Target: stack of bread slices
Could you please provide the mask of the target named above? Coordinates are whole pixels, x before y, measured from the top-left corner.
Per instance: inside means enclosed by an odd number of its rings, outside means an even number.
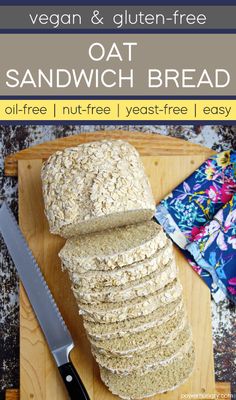
[[[155,204],[149,183],[137,152],[129,143],[119,140],[88,143],[56,153],[43,165],[42,175],[45,209],[51,232],[59,234],[68,239],[59,254],[63,268],[67,270],[71,280],[73,292],[77,301],[94,357],[99,364],[101,378],[112,392],[125,399],[139,399],[174,389],[188,378],[193,368],[194,360],[194,352],[191,331],[187,318],[172,245],[160,226],[152,218],[155,211]]]

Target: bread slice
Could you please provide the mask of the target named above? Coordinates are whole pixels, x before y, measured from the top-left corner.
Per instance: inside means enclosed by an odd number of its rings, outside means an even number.
[[[92,339],[99,340],[109,339],[117,337],[122,337],[128,334],[144,331],[153,327],[161,324],[167,321],[183,307],[183,303],[182,295],[174,301],[168,304],[161,306],[151,313],[147,315],[125,320],[120,322],[110,323],[106,323],[106,324],[88,321],[84,320],[83,322],[87,333]]]
[[[90,338],[90,342],[94,349],[98,352],[108,355],[130,356],[132,354],[136,354],[141,353],[145,350],[170,343],[179,333],[183,329],[186,324],[186,313],[183,307],[171,319],[164,323],[160,325],[155,326],[145,331],[126,335],[122,337],[118,337],[107,340],[95,340]]]
[[[133,356],[128,357],[112,356],[108,356],[99,352],[92,348],[93,355],[100,366],[105,368],[114,373],[121,375],[126,375],[136,371],[141,375],[149,371],[155,370],[158,365],[165,365],[171,362],[173,358],[182,352],[189,349],[192,344],[192,336],[190,328],[187,323],[183,330],[179,332],[178,336],[174,340],[169,343],[165,345],[155,347],[150,350],[145,351],[140,353],[134,353]]]
[[[97,304],[100,302],[119,302],[131,300],[135,298],[143,296],[147,296],[152,293],[153,293],[162,288],[172,281],[177,277],[177,269],[176,264],[174,259],[169,264],[165,266],[161,271],[158,270],[149,275],[145,277],[124,285],[117,287],[108,287],[103,290],[89,290],[81,287],[80,285],[76,284],[73,285],[73,291],[77,291],[77,298],[80,302],[84,303]]]
[[[42,167],[42,181],[45,210],[51,233],[58,234],[66,238],[80,234],[84,234],[136,223],[149,220],[153,217],[155,210],[155,203],[149,182],[137,150],[127,142],[120,140],[105,140],[83,144],[54,153]]]
[[[163,305],[171,302],[177,299],[181,295],[182,291],[182,286],[177,279],[172,282],[162,289],[146,297],[139,297],[129,301],[130,302],[106,303],[100,303],[99,305],[87,304],[82,303],[78,302],[79,308],[79,312],[86,320],[103,323],[108,323],[115,322],[147,315]],[[74,292],[75,297],[78,295]]]
[[[162,271],[165,265],[174,258],[172,241],[168,240],[166,244],[162,249],[158,250],[150,257],[121,268],[116,268],[110,271],[106,271],[98,270],[99,271],[89,270],[84,273],[79,273],[74,269],[66,268],[68,269],[71,281],[75,284],[79,284],[81,288],[101,290],[105,288],[113,287],[117,287],[142,278],[150,274],[155,271]]]
[[[115,374],[108,370],[100,366],[100,374],[103,381],[108,387],[111,392],[123,399],[130,400],[134,400],[142,399],[146,397],[154,396],[155,394],[173,390],[185,382],[192,372],[194,365],[195,357],[194,348],[192,345],[189,350],[186,352],[181,353],[174,357],[171,362],[164,366],[159,365],[156,369],[150,372],[140,375],[140,372],[133,372],[124,376],[124,375]]]
[[[160,225],[153,221],[149,221],[144,223],[124,227],[72,238],[66,241],[66,243],[59,253],[63,265],[66,269],[80,273],[85,273],[90,270],[99,271],[109,271],[119,267],[120,268],[143,260],[150,257],[156,253],[158,249],[163,248],[167,242],[167,238]]]

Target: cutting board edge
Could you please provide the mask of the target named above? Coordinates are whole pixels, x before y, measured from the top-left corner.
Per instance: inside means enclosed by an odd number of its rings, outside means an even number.
[[[53,153],[64,148],[74,146],[91,141],[109,139],[120,139],[127,140],[138,149],[141,155],[166,155],[170,156],[177,155],[181,156],[195,154],[206,154],[206,158],[216,153],[214,151],[206,147],[181,139],[159,134],[132,132],[122,131],[124,130],[117,131],[99,131],[92,133],[82,133],[77,135],[73,135],[45,142],[6,156],[4,164],[4,171],[6,176],[18,176],[18,165],[17,161],[21,159],[41,159],[45,160]]]

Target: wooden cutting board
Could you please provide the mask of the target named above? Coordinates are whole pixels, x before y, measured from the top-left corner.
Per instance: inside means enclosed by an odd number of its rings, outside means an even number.
[[[44,213],[40,175],[42,163],[54,151],[89,141],[98,140],[106,138],[122,138],[127,140],[139,150],[152,186],[156,201],[158,202],[200,165],[205,160],[211,155],[212,151],[185,141],[157,135],[134,133],[107,131],[68,137],[38,145],[10,156],[5,161],[5,173],[9,176],[19,176],[19,220],[21,228],[43,273],[76,344],[75,348],[72,353],[72,359],[87,389],[92,400],[108,400],[117,399],[106,388],[100,380],[97,366],[92,357],[87,339],[78,313],[76,304],[70,289],[70,284],[66,273],[61,272],[59,260],[57,255],[64,242],[60,237],[49,234],[48,226]],[[178,389],[173,392],[153,397],[152,399],[178,400],[183,394],[204,393],[215,393],[212,335],[211,323],[210,294],[207,287],[197,274],[193,271],[179,251],[175,249],[176,258],[180,271],[180,276],[184,289],[184,295],[189,317],[192,327],[196,350],[196,362],[194,372],[188,381]],[[20,400],[66,400],[67,396],[56,367],[45,342],[43,335],[24,291],[21,285],[20,290]]]

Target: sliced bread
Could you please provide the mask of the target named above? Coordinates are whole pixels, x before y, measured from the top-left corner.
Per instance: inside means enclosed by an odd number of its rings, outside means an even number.
[[[92,270],[87,270],[86,273],[80,273],[74,269],[67,268],[72,282],[88,289],[92,289],[101,290],[107,287],[117,287],[144,277],[148,275],[157,270],[162,271],[164,266],[170,261],[174,258],[172,242],[168,240],[165,246],[161,249],[156,251],[154,255],[150,257],[121,268],[116,268],[110,271],[104,271],[100,270],[96,271]]]
[[[109,356],[101,353],[92,348],[92,352],[96,360],[100,366],[105,368],[114,373],[122,375],[126,375],[137,370],[141,375],[148,371],[154,370],[159,365],[165,365],[172,361],[173,358],[180,353],[185,351],[185,349],[189,349],[192,344],[192,337],[190,329],[188,323],[179,333],[175,339],[169,343],[164,345],[155,347],[149,350],[139,353],[134,353],[131,357]]]
[[[164,247],[167,242],[167,238],[161,227],[155,221],[149,221],[144,223],[124,227],[72,238],[66,241],[66,243],[59,253],[63,266],[68,270],[80,273],[85,273],[90,270],[101,271],[109,271],[119,267],[120,268],[143,260],[152,256],[159,249]]]
[[[177,277],[177,269],[176,264],[173,259],[169,264],[163,267],[162,271],[155,271],[149,275],[137,280],[127,284],[117,287],[108,287],[103,290],[90,290],[83,288],[78,284],[73,284],[73,291],[77,291],[77,298],[80,302],[84,303],[97,304],[100,302],[112,302],[114,303],[131,300],[135,298],[143,296],[147,296],[152,293],[153,293],[162,288],[172,281]]]
[[[163,323],[167,321],[183,307],[183,303],[182,295],[174,301],[168,304],[161,306],[151,313],[147,315],[125,320],[120,322],[108,323],[104,324],[102,323],[94,322],[83,320],[84,326],[88,335],[93,339],[98,340],[110,339],[116,337],[121,337],[132,333],[141,332]]]
[[[78,302],[79,308],[79,313],[87,320],[104,323],[108,323],[115,322],[147,315],[163,305],[171,302],[177,299],[181,295],[182,291],[182,286],[176,278],[175,280],[162,289],[146,297],[139,297],[134,299],[127,302],[109,303],[101,303],[97,305],[90,304],[86,304]],[[77,292],[74,292],[75,297],[77,297]]]
[[[155,203],[152,193],[151,188],[138,153],[134,147],[127,142],[120,140],[105,140],[83,144],[54,153],[44,164],[42,170],[42,181],[45,210],[51,233],[58,234],[66,238],[79,234],[83,234],[136,223],[149,220],[153,217],[155,210]]]
[[[177,355],[171,362],[164,366],[159,365],[156,369],[150,372],[140,375],[140,371],[125,375],[125,376],[114,373],[100,366],[100,372],[101,378],[113,394],[118,395],[120,398],[128,400],[141,399],[152,396],[158,393],[162,393],[168,391],[173,390],[182,384],[190,375],[194,366],[195,355],[193,345],[188,351]]]
[[[142,332],[135,333],[126,335],[122,337],[118,337],[104,340],[95,340],[90,337],[90,342],[93,347],[96,351],[107,355],[111,355],[128,356],[135,353],[136,354],[152,348],[170,343],[179,333],[183,329],[186,324],[186,313],[183,307],[171,319],[164,323],[160,325],[155,326]]]

